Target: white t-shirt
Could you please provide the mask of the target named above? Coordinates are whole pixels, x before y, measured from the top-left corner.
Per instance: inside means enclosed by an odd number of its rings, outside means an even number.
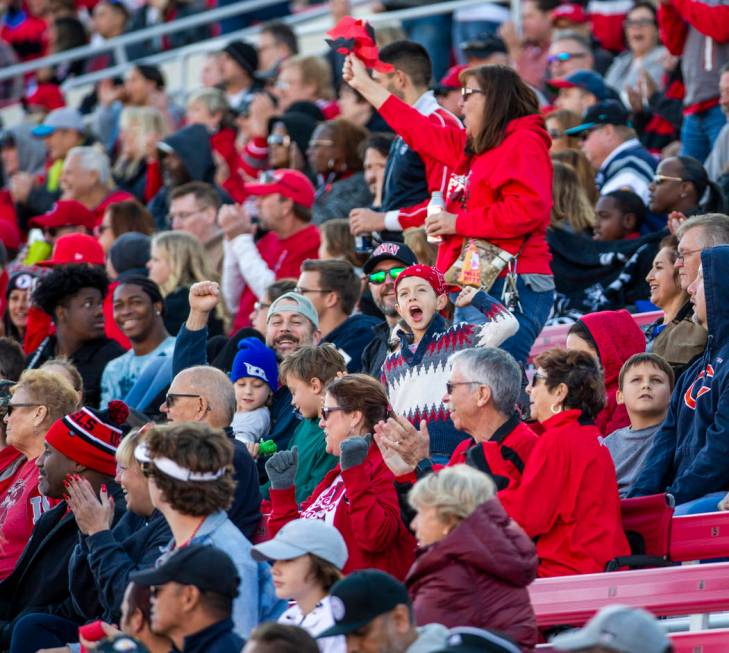
[[[330,597],[326,595],[309,614],[303,615],[295,601],[279,618],[279,623],[297,626],[305,630],[314,638],[319,634],[335,624],[331,609]],[[346,653],[346,641],[344,636],[336,636],[317,640],[321,653]]]

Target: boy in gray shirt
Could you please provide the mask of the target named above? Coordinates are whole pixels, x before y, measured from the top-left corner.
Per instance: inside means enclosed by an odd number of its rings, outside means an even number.
[[[609,450],[615,464],[620,497],[624,498],[641,467],[652,443],[653,436],[662,423],[667,413],[675,380],[672,368],[661,356],[651,353],[640,353],[634,355],[623,364],[619,377],[619,389],[616,396],[618,404],[625,404],[632,425],[617,430],[604,438],[603,442]]]

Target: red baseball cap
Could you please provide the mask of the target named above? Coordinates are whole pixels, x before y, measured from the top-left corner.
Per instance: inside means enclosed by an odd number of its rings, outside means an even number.
[[[98,241],[93,237],[89,235],[77,233],[63,235],[56,240],[50,260],[39,262],[37,265],[45,267],[51,267],[66,264],[77,264],[86,263],[94,265],[105,265],[104,251]]]
[[[53,206],[50,211],[44,214],[31,218],[29,222],[30,226],[45,229],[68,226],[83,226],[92,231],[96,222],[96,218],[92,212],[79,202],[74,200],[59,200]]]
[[[589,14],[587,14],[582,6],[578,4],[568,3],[558,5],[551,13],[550,18],[553,24],[561,20],[574,24],[583,24],[590,21]]]
[[[25,104],[28,106],[35,106],[43,108],[47,112],[66,106],[64,97],[58,85],[49,83],[43,83],[37,85],[34,91],[25,98]]]
[[[451,90],[460,89],[462,85],[460,78],[460,73],[470,67],[468,64],[462,64],[460,65],[456,65],[449,68],[445,75],[438,84],[438,90]]]
[[[263,173],[259,179],[260,183],[248,184],[244,187],[249,195],[263,196],[277,193],[296,203],[309,208],[313,206],[315,198],[315,188],[309,179],[301,172],[291,169],[279,169]]]

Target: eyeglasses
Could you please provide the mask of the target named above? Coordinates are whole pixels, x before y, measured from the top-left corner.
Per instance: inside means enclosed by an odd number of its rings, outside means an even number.
[[[15,409],[19,408],[32,407],[38,407],[44,404],[32,403],[16,403],[14,404],[8,404],[6,408],[6,413],[9,417],[13,413]]]
[[[202,395],[196,394],[174,393],[168,393],[165,398],[165,402],[168,408],[172,408],[180,398],[202,398]]]
[[[446,390],[448,395],[452,394],[456,386],[465,385],[480,385],[480,383],[476,381],[452,382],[446,382]]]
[[[565,62],[572,60],[570,59],[582,58],[586,56],[586,53],[579,53],[561,52],[553,55],[549,55],[547,59],[548,63]]]
[[[311,140],[308,146],[312,149],[320,147],[334,147],[334,142],[330,140]]]
[[[676,260],[682,263],[685,261],[685,258],[694,254],[699,253],[703,250],[699,247],[698,249],[679,251],[677,253]]]
[[[485,95],[485,92],[479,89],[468,87],[463,87],[459,90],[461,90],[461,96],[464,100],[468,99],[471,95],[476,94],[480,94]]]
[[[174,222],[177,218],[181,221],[186,221],[191,217],[202,212],[202,211],[206,209],[199,209],[192,211],[181,212],[175,213],[168,213],[167,218],[170,224]]]
[[[539,380],[547,381],[547,377],[546,375],[535,372],[532,378],[531,385],[535,386]]]
[[[564,133],[558,130],[550,129],[548,129],[548,133],[551,139],[559,139],[564,137],[565,135]]]
[[[653,175],[653,183],[658,186],[667,181],[672,181],[681,182],[685,180],[679,177],[667,176],[659,174]]]
[[[303,295],[307,293],[328,293],[333,291],[330,289],[313,289],[296,286],[294,289],[294,292]]]
[[[278,146],[289,147],[291,143],[291,139],[289,135],[271,134],[266,141],[269,146]]]
[[[657,27],[656,23],[653,19],[649,18],[644,18],[640,19],[627,19],[624,21],[624,25],[626,28],[633,27],[643,27],[652,26]]]
[[[322,418],[325,420],[328,420],[331,413],[339,411],[345,411],[344,407],[329,407],[323,406],[321,409]]]
[[[369,283],[376,285],[380,285],[384,283],[389,275],[392,280],[395,280],[398,276],[405,268],[403,267],[395,267],[388,270],[382,270],[369,274],[368,277]]]

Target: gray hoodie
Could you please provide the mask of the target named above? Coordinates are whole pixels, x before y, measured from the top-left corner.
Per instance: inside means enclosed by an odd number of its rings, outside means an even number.
[[[404,653],[430,653],[444,648],[447,644],[449,630],[444,626],[440,624],[428,624],[417,629],[418,637]]]

